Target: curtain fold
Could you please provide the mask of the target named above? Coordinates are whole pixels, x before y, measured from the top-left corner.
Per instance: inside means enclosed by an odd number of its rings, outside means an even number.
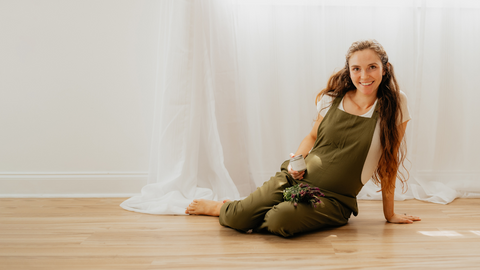
[[[215,110],[215,69],[211,56],[213,44],[209,32],[212,22],[207,12],[211,4],[199,1],[175,1],[162,1],[160,13],[158,71],[154,127],[152,142],[149,184],[142,188],[142,193],[123,202],[120,207],[133,211],[155,214],[184,214],[186,206],[194,199],[222,200],[239,198],[239,193],[224,165],[223,149],[220,141]]]
[[[162,2],[159,40],[157,97],[150,169],[150,183],[142,189],[142,195],[131,198],[121,205],[128,210],[160,214],[181,214],[192,198],[235,199],[246,196],[279,170],[279,166],[298,146],[311,129],[316,117],[315,96],[326,84],[329,76],[344,65],[344,56],[351,43],[357,40],[374,38],[384,46],[394,67],[401,88],[407,95],[412,120],[408,125],[406,135],[408,153],[406,165],[410,175],[407,192],[402,194],[401,183],[397,183],[396,200],[415,199],[446,204],[459,197],[480,197],[480,172],[477,154],[480,150],[480,122],[476,119],[480,112],[476,102],[480,97],[480,91],[476,90],[476,77],[480,72],[480,34],[480,2],[464,0],[450,1],[413,0],[407,1],[329,1],[325,0],[187,1],[171,0]],[[359,194],[358,199],[381,199],[378,188],[369,181]]]

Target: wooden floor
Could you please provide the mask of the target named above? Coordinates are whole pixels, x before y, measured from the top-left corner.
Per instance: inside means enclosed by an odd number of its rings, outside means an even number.
[[[480,199],[459,199],[448,205],[440,205],[413,200],[396,203],[397,212],[419,215],[423,220],[410,225],[389,224],[384,221],[380,201],[359,201],[360,213],[358,217],[351,218],[349,224],[340,228],[306,234],[287,239],[269,234],[245,234],[219,225],[218,218],[202,216],[165,216],[142,214],[124,210],[118,206],[125,198],[89,199],[0,199],[0,269],[201,269],[453,269],[480,269]]]

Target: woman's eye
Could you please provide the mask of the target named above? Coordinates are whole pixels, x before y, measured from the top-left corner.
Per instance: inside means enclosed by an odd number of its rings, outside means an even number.
[[[351,69],[354,71],[358,71],[360,69],[356,68]]]
[[[374,69],[376,68],[376,66],[372,66],[369,68]]]

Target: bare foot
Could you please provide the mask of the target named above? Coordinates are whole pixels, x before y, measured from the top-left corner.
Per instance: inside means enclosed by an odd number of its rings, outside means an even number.
[[[185,212],[187,214],[204,215],[215,216],[219,216],[220,212],[220,209],[224,203],[224,202],[200,199],[195,199],[187,208]]]

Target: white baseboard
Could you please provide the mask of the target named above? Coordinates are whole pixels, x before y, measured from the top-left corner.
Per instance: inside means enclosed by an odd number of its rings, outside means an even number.
[[[18,173],[2,172],[0,175],[0,198],[51,198],[96,197],[129,197],[140,194],[141,188],[147,184],[148,172],[66,172]]]

